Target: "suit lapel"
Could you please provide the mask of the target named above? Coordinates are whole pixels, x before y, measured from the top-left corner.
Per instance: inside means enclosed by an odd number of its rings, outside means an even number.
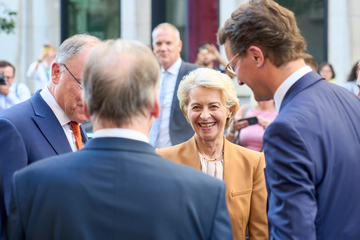
[[[83,144],[85,144],[88,140],[88,138],[85,130],[83,126],[81,124],[80,126],[80,130]]]
[[[72,151],[65,134],[63,129],[58,120],[54,114],[51,109],[47,104],[42,98],[39,91],[34,94],[34,95],[30,100],[34,110],[35,115],[32,118],[36,124],[40,131],[47,140],[57,154],[67,153]]]
[[[324,80],[319,74],[314,71],[313,71],[306,74],[292,85],[285,95],[280,108],[280,109],[279,113],[298,93],[312,85],[321,80]]]
[[[197,146],[194,135],[190,140],[184,143],[180,153],[181,162],[185,165],[192,167],[201,171],[201,165],[200,158]]]

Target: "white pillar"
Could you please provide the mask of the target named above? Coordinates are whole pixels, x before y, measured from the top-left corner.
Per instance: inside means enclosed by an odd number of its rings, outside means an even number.
[[[342,84],[345,82],[351,68],[350,49],[350,36],[349,32],[348,11],[348,1],[329,0],[328,13],[328,61],[334,68],[336,75],[335,79],[338,84]]]
[[[124,39],[134,40],[138,40],[149,46],[151,45],[151,4],[151,0],[137,0],[133,1],[125,0],[121,0],[121,38]]]

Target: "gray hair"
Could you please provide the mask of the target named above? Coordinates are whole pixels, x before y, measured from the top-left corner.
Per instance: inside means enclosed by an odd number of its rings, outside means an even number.
[[[178,41],[180,41],[180,34],[178,29],[173,25],[169,23],[162,23],[158,25],[153,29],[152,33],[152,37],[154,40],[154,34],[156,30],[161,29],[171,29],[173,30]]]
[[[235,87],[230,77],[227,75],[215,70],[207,68],[199,68],[192,71],[187,75],[183,79],[180,83],[177,94],[180,103],[180,107],[185,117],[189,121],[187,113],[188,107],[190,100],[189,94],[191,90],[198,86],[212,89],[219,90],[223,101],[228,109],[229,108],[233,107],[231,115],[226,121],[225,128],[229,128],[228,127],[237,111],[239,108],[239,102],[235,88]]]
[[[102,41],[98,38],[87,34],[77,34],[67,39],[61,44],[59,48],[56,56],[54,60],[54,62],[62,63],[66,64],[69,60],[75,57],[81,53],[88,45],[97,44],[101,42]]]
[[[134,117],[141,115],[146,116],[153,108],[159,83],[160,73],[160,67],[153,53],[147,46],[140,42],[135,41],[116,39],[118,40],[109,40],[98,45],[92,49],[86,60],[83,73],[83,97],[86,102],[90,114],[94,120],[100,123],[109,123],[114,124],[118,127],[131,123]]]

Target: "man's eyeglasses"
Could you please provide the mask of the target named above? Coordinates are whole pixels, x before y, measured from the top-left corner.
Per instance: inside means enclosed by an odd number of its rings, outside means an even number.
[[[80,89],[82,89],[82,85],[81,85],[80,81],[77,80],[77,79],[70,71],[64,63],[59,63],[62,65],[63,65],[70,74],[80,86]]]
[[[225,70],[228,75],[232,78],[236,77],[236,73],[235,72],[231,66],[231,64],[234,60],[234,59],[240,55],[240,53],[237,53],[227,65],[226,65],[224,70]]]

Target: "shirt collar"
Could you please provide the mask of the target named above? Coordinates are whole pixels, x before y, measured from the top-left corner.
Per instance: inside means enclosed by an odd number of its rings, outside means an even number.
[[[41,96],[51,109],[61,125],[62,126],[63,126],[71,121],[67,116],[65,113],[58,104],[53,96],[48,89],[47,85],[41,90],[40,94]]]
[[[278,115],[283,100],[287,92],[293,84],[299,80],[302,77],[308,73],[312,71],[312,69],[308,66],[304,66],[296,71],[292,74],[279,86],[274,95],[274,99],[273,97],[275,103],[276,113]]]
[[[168,72],[172,74],[173,75],[177,75],[181,66],[182,60],[180,57],[167,71]],[[161,67],[161,72],[164,73],[165,71],[163,67]]]
[[[129,139],[149,143],[149,141],[148,137],[144,134],[135,130],[130,129],[118,128],[106,128],[104,129],[100,129],[94,132],[93,134],[93,138],[108,137],[126,138]]]

